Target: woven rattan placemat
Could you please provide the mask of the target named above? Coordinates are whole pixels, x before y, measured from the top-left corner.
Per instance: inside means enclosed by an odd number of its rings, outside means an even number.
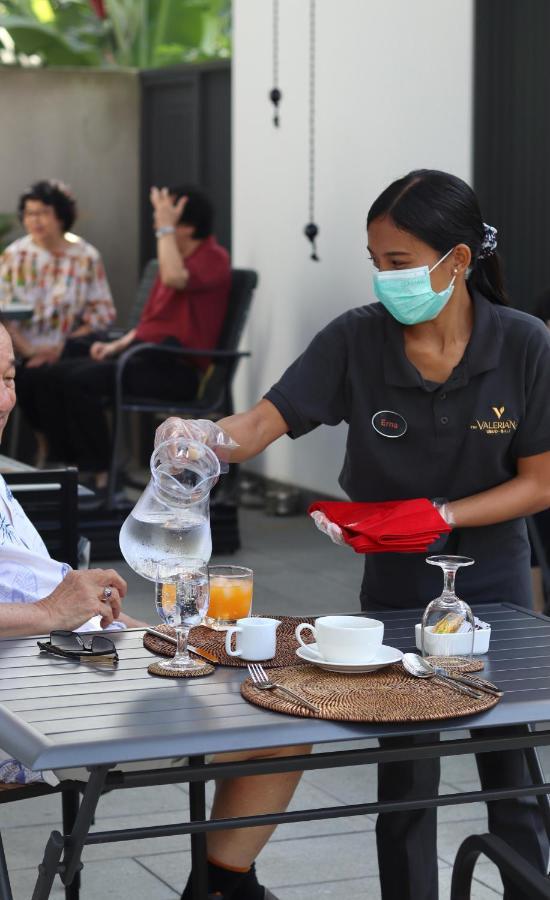
[[[350,675],[327,672],[309,664],[300,667],[296,666],[279,669],[273,676],[276,680],[292,689],[320,708],[321,712],[317,715],[287,698],[283,693],[276,690],[259,690],[248,677],[241,685],[242,696],[253,704],[274,711],[296,716],[355,722],[400,722],[440,720],[475,714],[490,709],[500,700],[486,693],[478,700],[461,694],[439,682],[429,679],[417,679],[407,674],[400,663],[371,673]]]
[[[262,662],[265,668],[275,668],[293,665],[306,665],[296,655],[295,651],[299,646],[294,633],[297,625],[303,622],[314,623],[314,618],[291,616],[272,616],[281,621],[281,625],[277,628],[277,649],[275,658]],[[218,632],[204,626],[199,626],[190,630],[189,643],[198,648],[210,651],[216,655],[220,665],[236,667],[245,667],[248,662],[237,657],[230,657],[225,650],[226,631]],[[174,656],[175,650],[173,645],[145,632],[143,640],[145,648],[156,654],[169,657]],[[164,625],[155,626],[156,630],[175,636],[175,632],[172,627]]]

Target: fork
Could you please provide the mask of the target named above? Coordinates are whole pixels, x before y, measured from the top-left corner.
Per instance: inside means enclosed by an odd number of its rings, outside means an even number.
[[[319,708],[291,690],[282,684],[271,681],[268,677],[263,667],[259,664],[248,664],[248,670],[252,681],[257,688],[261,690],[266,690],[277,689],[285,693],[293,699],[313,712],[320,714]]]

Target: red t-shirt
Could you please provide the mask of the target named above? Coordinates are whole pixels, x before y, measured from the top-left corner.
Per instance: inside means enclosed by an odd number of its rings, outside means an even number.
[[[226,313],[231,281],[229,253],[210,235],[183,262],[190,276],[185,288],[180,290],[165,286],[157,276],[136,330],[135,340],[160,344],[165,338],[174,337],[183,345],[192,348],[215,348]],[[209,363],[207,359],[190,357],[188,361],[205,369]]]

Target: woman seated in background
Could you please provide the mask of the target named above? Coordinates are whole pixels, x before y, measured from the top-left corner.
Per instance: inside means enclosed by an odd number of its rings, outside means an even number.
[[[76,202],[69,188],[59,181],[49,179],[36,182],[20,196],[18,210],[26,235],[12,242],[0,257],[0,310],[14,301],[33,306],[32,316],[28,321],[11,324],[9,328],[18,359],[17,382],[19,402],[37,435],[39,463],[45,458],[47,447],[41,426],[36,389],[43,376],[45,367],[79,351],[76,339],[108,327],[115,319],[115,310],[100,254],[93,246],[70,232],[77,215]]]

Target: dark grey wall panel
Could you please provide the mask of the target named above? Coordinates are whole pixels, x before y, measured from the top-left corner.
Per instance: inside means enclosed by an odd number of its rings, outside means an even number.
[[[177,67],[141,72],[142,109],[141,122],[141,155],[140,256],[142,267],[147,260],[156,255],[156,245],[151,225],[150,187],[153,183],[158,186],[191,183],[203,188],[211,197],[216,207],[215,231],[220,242],[230,250],[231,244],[231,95],[230,62]]]
[[[504,260],[507,284],[513,305],[533,312],[538,295],[550,285],[550,4],[547,0],[477,0],[476,9],[474,102],[474,182],[485,220],[499,228],[499,250]]]

